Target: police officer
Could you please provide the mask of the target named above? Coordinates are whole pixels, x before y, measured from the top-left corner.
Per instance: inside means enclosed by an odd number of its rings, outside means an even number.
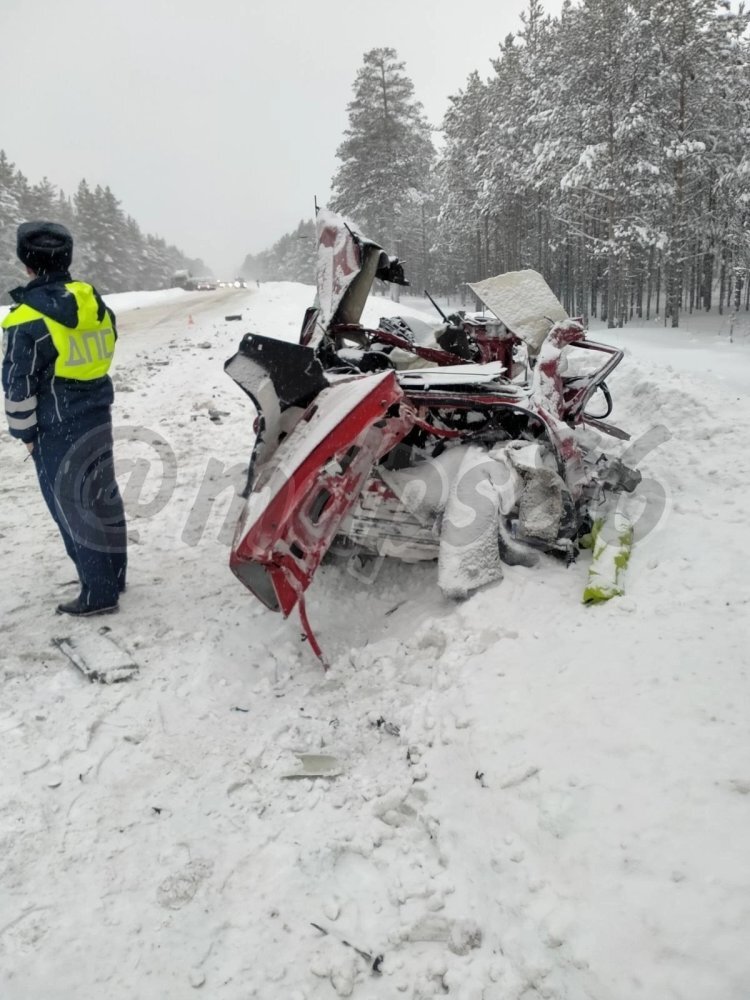
[[[42,494],[78,572],[81,588],[77,598],[57,606],[57,612],[80,616],[116,611],[120,593],[125,590],[127,557],[125,515],[114,472],[111,412],[114,391],[108,373],[116,342],[115,316],[91,285],[70,278],[73,238],[64,226],[50,222],[26,222],[17,229],[17,254],[33,280],[9,293],[16,304],[2,322],[4,347],[2,378],[9,433],[23,442],[33,457]]]

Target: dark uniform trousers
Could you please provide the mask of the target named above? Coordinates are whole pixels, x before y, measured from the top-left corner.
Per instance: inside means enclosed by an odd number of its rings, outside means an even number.
[[[114,472],[112,430],[111,421],[91,428],[73,437],[59,432],[39,432],[32,452],[43,497],[63,539],[68,554],[75,564],[82,588],[82,600],[91,607],[104,607],[116,604],[120,593],[125,587],[127,562],[127,539],[124,509]]]

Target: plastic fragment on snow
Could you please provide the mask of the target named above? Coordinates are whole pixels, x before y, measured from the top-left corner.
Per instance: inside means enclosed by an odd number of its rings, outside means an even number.
[[[520,773],[508,778],[499,786],[502,790],[506,790],[517,787],[540,773],[540,767],[536,766],[530,766]]]
[[[586,586],[583,595],[583,604],[598,604],[624,594],[623,576],[628,565],[633,542],[633,526],[625,516],[616,512],[595,521],[591,534],[593,545],[593,553]]]
[[[375,955],[353,944],[336,931],[327,928],[315,922],[310,921],[311,926],[324,935],[333,937],[341,943],[350,948],[371,965],[371,971],[376,974],[380,974],[382,970],[382,965],[384,958],[384,954]]]
[[[110,684],[130,680],[139,673],[139,666],[130,653],[117,643],[109,634],[109,630],[105,627],[97,632],[83,632],[65,637],[53,638],[52,642],[89,681]]]
[[[339,761],[334,757],[330,755],[307,753],[297,753],[296,755],[302,766],[300,770],[284,773],[281,778],[289,779],[319,777],[335,777],[341,774],[342,770]]]

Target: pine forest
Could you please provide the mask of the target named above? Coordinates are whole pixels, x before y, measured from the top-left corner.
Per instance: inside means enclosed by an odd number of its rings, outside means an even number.
[[[102,293],[169,287],[175,270],[188,269],[200,275],[207,271],[202,261],[187,259],[182,252],[159,237],[144,234],[135,220],[125,213],[109,187],[90,187],[85,180],[81,181],[72,200],[45,178],[33,186],[8,158],[4,151],[0,150],[0,300],[8,303],[7,290],[28,280],[16,256],[16,227],[22,221],[44,219],[57,221],[68,227],[74,236],[73,272],[91,283]]]

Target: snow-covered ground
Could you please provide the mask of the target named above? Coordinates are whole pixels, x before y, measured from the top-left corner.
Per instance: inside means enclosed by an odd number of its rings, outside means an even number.
[[[691,373],[712,382],[721,382],[728,390],[746,394],[750,388],[750,316],[742,311],[737,315],[730,339],[731,316],[683,315],[679,329],[665,328],[661,322],[642,323],[616,330],[608,330],[600,323],[593,322],[590,328],[592,337],[623,348],[636,356],[645,356],[668,372]]]
[[[593,609],[579,603],[588,565],[545,562],[535,569],[507,568],[505,580],[456,606],[439,596],[434,566],[383,565],[373,581],[345,565],[323,566],[307,599],[312,623],[333,664],[326,675],[300,638],[299,626],[262,609],[227,571],[233,484],[241,483],[251,444],[252,407],[221,369],[246,330],[294,339],[313,291],[303,286],[271,283],[258,289],[146,302],[120,316],[122,333],[116,359],[118,453],[131,530],[131,571],[120,614],[104,622],[140,660],[141,674],[127,684],[89,685],[51,645],[51,638],[102,624],[62,621],[52,611],[72,574],[21,447],[3,434],[0,539],[4,584],[0,598],[3,646],[0,680],[0,995],[3,999],[180,1000],[198,993],[216,1000],[298,1000],[455,997],[461,1000],[745,1000],[750,994],[750,741],[748,734],[750,619],[748,488],[750,481],[750,361],[745,343],[727,345],[708,330],[698,345],[655,330],[613,332],[629,353],[611,381],[617,422],[640,442],[647,503],[627,577],[627,596]],[[333,754],[341,765],[338,777],[285,780],[303,750]],[[417,314],[420,305],[375,299],[366,318]],[[660,424],[672,437],[649,452],[647,432]],[[381,976],[342,939],[383,961]]]

